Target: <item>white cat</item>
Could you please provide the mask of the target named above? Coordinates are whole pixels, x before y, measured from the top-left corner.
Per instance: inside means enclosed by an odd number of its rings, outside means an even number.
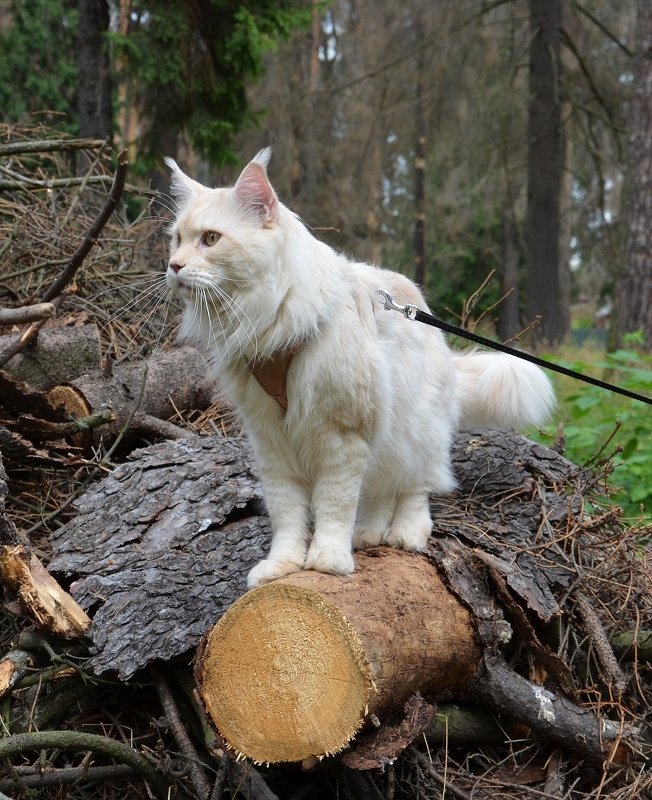
[[[208,189],[188,177],[168,158],[179,215],[171,228],[172,244],[167,276],[168,286],[186,301],[181,335],[204,347],[227,396],[239,410],[253,446],[273,531],[270,554],[249,572],[248,583],[253,586],[304,568],[343,575],[354,570],[353,549],[382,543],[416,552],[424,549],[432,529],[428,493],[449,493],[454,487],[449,451],[452,435],[460,425],[479,424],[519,427],[543,422],[555,401],[550,383],[541,369],[507,355],[478,353],[452,354],[439,331],[384,310],[375,290],[385,287],[399,303],[409,303],[428,310],[417,287],[404,276],[347,259],[316,239],[293,213],[279,202],[265,172],[271,150],[265,148],[245,168],[233,188]],[[260,374],[276,364],[278,390],[270,393],[262,387]]]

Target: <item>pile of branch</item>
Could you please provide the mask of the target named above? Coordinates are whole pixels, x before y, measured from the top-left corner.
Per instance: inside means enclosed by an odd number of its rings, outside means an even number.
[[[459,490],[453,497],[431,499],[435,527],[428,552],[418,556],[380,547],[356,555],[356,573],[347,579],[304,571],[246,593],[245,574],[267,551],[270,529],[251,453],[222,405],[209,406],[211,388],[202,384],[204,366],[197,354],[175,350],[163,336],[165,315],[155,311],[153,328],[125,323],[117,315],[139,296],[134,280],[149,280],[134,260],[149,241],[162,259],[148,211],[131,224],[124,215],[121,162],[111,165],[101,144],[0,127],[0,257],[10,269],[2,291],[0,390],[0,566],[6,595],[0,613],[0,797],[60,797],[74,783],[76,796],[235,798],[298,800],[305,798],[567,798],[571,800],[633,800],[652,790],[649,725],[652,714],[652,587],[645,543],[651,530],[627,527],[599,491],[603,480],[520,436],[479,429],[458,435],[453,452]],[[147,318],[147,300],[140,299],[131,319]],[[79,177],[70,178],[72,152]]]

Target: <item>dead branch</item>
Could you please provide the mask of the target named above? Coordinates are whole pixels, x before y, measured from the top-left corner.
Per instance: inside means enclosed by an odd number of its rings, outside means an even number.
[[[12,155],[19,155],[59,151],[78,150],[90,150],[99,149],[106,145],[106,140],[85,138],[83,139],[50,139],[30,141],[21,141],[6,143],[0,145],[0,157],[4,157]]]
[[[208,800],[210,793],[210,786],[199,756],[182,721],[180,713],[170,688],[160,669],[152,667],[152,671],[154,675],[156,689],[171,730],[180,751],[187,761],[189,775],[199,800]]]
[[[468,694],[477,701],[488,704],[498,712],[512,717],[525,724],[541,737],[557,742],[586,758],[589,762],[601,766],[608,758],[622,731],[619,722],[598,718],[590,711],[577,706],[565,698],[531,682],[514,672],[500,656],[486,652],[472,687]]]
[[[15,767],[15,778],[0,778],[0,791],[10,791],[18,788],[37,789],[54,786],[58,787],[64,785],[73,783],[78,784],[91,785],[95,783],[110,783],[126,781],[139,775],[138,771],[131,766],[120,764],[104,766],[89,766],[83,763],[80,767],[54,768],[44,768],[40,765],[33,767]]]
[[[576,599],[576,607],[581,619],[584,628],[591,638],[596,655],[604,672],[605,682],[613,687],[614,693],[618,697],[622,696],[627,684],[627,680],[618,662],[603,626],[588,599],[583,593],[578,593]]]
[[[88,253],[96,242],[97,238],[115,209],[121,197],[125,184],[128,164],[127,151],[123,150],[118,154],[117,165],[111,189],[104,207],[99,214],[80,245],[71,258],[68,264],[42,297],[42,302],[48,302],[59,296],[72,279]]]
[[[55,306],[51,303],[38,303],[33,305],[16,308],[0,308],[0,326],[18,324],[28,323],[50,318],[55,312]]]
[[[167,798],[171,784],[156,768],[150,761],[132,747],[109,737],[77,731],[57,730],[16,734],[0,739],[0,759],[9,758],[27,752],[53,748],[63,750],[88,750],[105,756],[134,769],[156,788],[161,798]]]

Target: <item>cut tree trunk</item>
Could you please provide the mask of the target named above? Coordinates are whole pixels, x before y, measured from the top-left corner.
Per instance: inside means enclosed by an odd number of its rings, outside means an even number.
[[[461,691],[470,683],[482,655],[475,637],[472,615],[442,579],[436,567],[428,559],[390,548],[377,548],[356,556],[356,572],[348,578],[303,571],[253,590],[236,602],[204,639],[197,658],[195,676],[204,705],[228,745],[257,762],[297,761],[342,750],[372,714],[382,718],[402,706],[417,689],[431,695]]]
[[[58,383],[71,381],[84,374],[99,369],[101,362],[101,348],[98,330],[95,325],[86,325],[79,327],[44,328],[40,331],[37,340],[8,361],[3,368],[17,378],[26,382],[34,389],[43,389]],[[0,354],[15,342],[16,334],[0,336]]]
[[[206,361],[195,348],[185,347],[168,350],[156,350],[145,360],[115,366],[109,376],[98,370],[80,376],[51,388],[48,394],[54,406],[62,405],[73,418],[84,417],[107,410],[113,413],[113,421],[97,429],[97,434],[110,441],[126,428],[131,436],[143,430],[149,433],[151,429],[151,417],[164,420],[185,409],[203,410],[210,405],[216,387],[206,379]]]

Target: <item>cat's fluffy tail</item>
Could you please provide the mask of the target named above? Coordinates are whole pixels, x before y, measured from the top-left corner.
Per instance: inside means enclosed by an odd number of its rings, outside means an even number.
[[[453,356],[456,370],[456,391],[461,409],[460,426],[484,425],[519,429],[531,425],[541,425],[545,423],[555,405],[554,393],[550,382],[542,369],[530,363],[506,354],[497,353],[472,352]]]

